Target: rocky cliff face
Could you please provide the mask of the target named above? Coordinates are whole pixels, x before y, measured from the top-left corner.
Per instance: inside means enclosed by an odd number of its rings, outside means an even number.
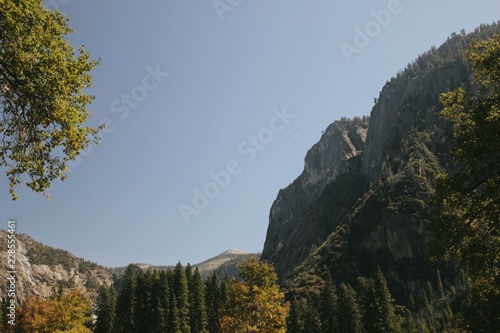
[[[288,278],[288,285],[299,289],[314,279],[305,276],[317,274],[326,267],[337,281],[353,282],[358,276],[372,275],[377,265],[382,267],[393,290],[400,295],[412,290],[425,281],[435,281],[437,268],[450,280],[455,272],[452,264],[432,262],[428,259],[427,236],[424,225],[432,219],[432,212],[428,199],[435,176],[445,169],[453,168],[445,142],[446,134],[450,129],[450,124],[440,116],[439,94],[459,87],[470,88],[471,68],[462,56],[471,38],[483,39],[500,30],[499,25],[483,26],[467,36],[454,35],[438,49],[434,48],[422,55],[383,87],[377,102],[371,111],[369,122],[351,121],[336,122],[330,126],[320,140],[307,154],[303,173],[288,187],[280,191],[270,211],[269,226],[261,258],[274,263],[281,280]]]
[[[309,218],[317,214],[321,215],[322,211],[314,211],[314,204],[321,196],[326,187],[335,184],[341,185],[342,181],[359,162],[359,154],[363,151],[366,138],[368,118],[353,120],[337,121],[330,125],[323,134],[319,142],[312,147],[306,155],[304,171],[291,185],[280,191],[277,198],[272,206],[270,214],[270,221],[262,258],[275,263],[277,271],[282,275],[290,273],[289,268],[293,268],[305,258],[314,246],[320,245],[333,230],[334,226],[330,223],[316,223]],[[352,206],[355,195],[347,198],[339,198]],[[339,206],[339,215],[345,215],[346,211]]]
[[[78,288],[88,291],[92,299],[96,299],[98,288],[104,284],[110,286],[113,282],[113,276],[108,269],[77,257],[66,251],[55,249],[41,244],[24,234],[16,234],[16,253],[16,295],[20,303],[29,295],[36,295],[47,299],[59,291],[59,289]],[[0,281],[7,281],[7,237],[6,231],[0,229],[0,260],[3,267],[0,271]],[[0,298],[5,299],[7,292],[7,284],[3,282],[0,286]]]

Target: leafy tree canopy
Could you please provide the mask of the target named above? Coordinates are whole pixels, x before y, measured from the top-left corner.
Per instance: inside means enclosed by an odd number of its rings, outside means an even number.
[[[469,269],[469,274],[473,280],[472,307],[474,314],[469,317],[478,324],[475,330],[483,332],[483,328],[488,326],[492,328],[500,324],[500,247],[500,125],[500,33],[488,40],[472,42],[468,52],[468,56],[473,66],[474,79],[472,92],[461,89],[441,95],[441,101],[444,106],[443,115],[453,121],[454,127],[452,135],[453,148],[452,153],[458,163],[458,170],[450,174],[443,175],[438,179],[434,199],[440,213],[440,220],[431,227],[437,242],[437,251],[454,256]]]
[[[11,197],[16,200],[15,186],[24,184],[36,192],[44,192],[55,179],[64,179],[67,168],[65,163],[76,158],[79,153],[88,146],[91,140],[97,141],[98,129],[83,125],[91,115],[85,107],[95,98],[83,92],[92,85],[92,77],[88,74],[98,63],[90,59],[90,55],[81,47],[77,53],[64,37],[73,30],[67,26],[68,19],[58,11],[50,11],[43,7],[41,0],[0,0],[0,168],[4,169],[9,182]]]
[[[93,332],[89,328],[92,318],[91,319],[92,309],[91,302],[87,295],[78,290],[73,290],[54,299],[46,300],[33,296],[29,297],[18,311],[17,317],[20,319],[14,328],[15,333],[16,332],[64,333],[62,332],[89,333]]]
[[[247,333],[251,332],[268,333],[284,333],[289,308],[288,303],[284,303],[284,294],[279,290],[279,286],[276,284],[277,276],[272,266],[255,258],[245,262],[240,265],[240,274],[245,281],[239,283],[236,279],[231,280],[230,287],[228,291],[228,298],[222,309],[221,318],[221,331],[231,333]]]

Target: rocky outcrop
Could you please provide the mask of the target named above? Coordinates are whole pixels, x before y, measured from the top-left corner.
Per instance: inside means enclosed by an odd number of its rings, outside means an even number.
[[[311,217],[324,214],[321,210],[315,211],[314,204],[329,185],[328,191],[332,192],[332,187],[339,186],[345,182],[345,178],[356,165],[359,155],[363,151],[366,137],[368,118],[362,119],[337,121],[330,125],[323,134],[319,142],[312,147],[306,155],[304,171],[291,185],[280,191],[271,209],[269,225],[262,258],[274,263],[280,275],[286,274],[309,254],[312,248],[321,244],[334,229],[336,223],[316,223],[310,221]],[[347,201],[352,206],[353,198],[340,198]],[[345,215],[346,210],[339,208],[340,215]]]
[[[77,288],[88,291],[91,299],[96,300],[98,288],[102,285],[110,285],[114,282],[111,272],[106,268],[74,256],[69,252],[49,247],[37,242],[25,234],[17,234],[15,238],[15,249],[16,261],[15,265],[16,277],[16,295],[18,302],[22,302],[27,296],[36,295],[45,298],[49,298],[55,294],[61,289]],[[6,266],[8,262],[7,243],[7,232],[0,229],[0,260],[3,267],[0,271],[0,281],[7,281],[8,270]],[[5,299],[7,295],[7,284],[3,282],[0,286],[0,298]]]
[[[202,276],[203,280],[207,278],[215,271],[220,281],[224,280],[226,278],[230,278],[234,277],[239,278],[239,274],[238,270],[241,263],[253,256],[258,256],[258,254],[248,253],[240,249],[230,249],[214,257],[197,264],[193,265],[193,268],[197,268]]]

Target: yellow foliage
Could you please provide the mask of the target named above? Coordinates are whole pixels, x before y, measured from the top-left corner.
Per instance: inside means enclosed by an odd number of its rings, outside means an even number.
[[[252,259],[240,265],[240,273],[244,279],[243,283],[233,279],[230,284],[228,292],[228,299],[222,309],[221,322],[221,333],[286,333],[286,328],[285,324],[289,309],[289,304],[284,302],[284,294],[280,292],[279,287],[276,283],[277,276],[272,266],[264,262],[260,262],[256,259]]]
[[[91,306],[90,298],[78,290],[73,290],[54,299],[47,300],[34,296],[29,297],[18,311],[19,325],[23,332],[46,333],[61,333],[65,332],[78,333],[93,333],[86,325],[90,322]]]

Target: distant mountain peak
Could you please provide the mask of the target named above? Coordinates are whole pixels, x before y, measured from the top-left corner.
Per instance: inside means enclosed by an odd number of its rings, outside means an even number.
[[[230,249],[222,253],[220,254],[222,255],[245,255],[249,253],[241,249]]]

